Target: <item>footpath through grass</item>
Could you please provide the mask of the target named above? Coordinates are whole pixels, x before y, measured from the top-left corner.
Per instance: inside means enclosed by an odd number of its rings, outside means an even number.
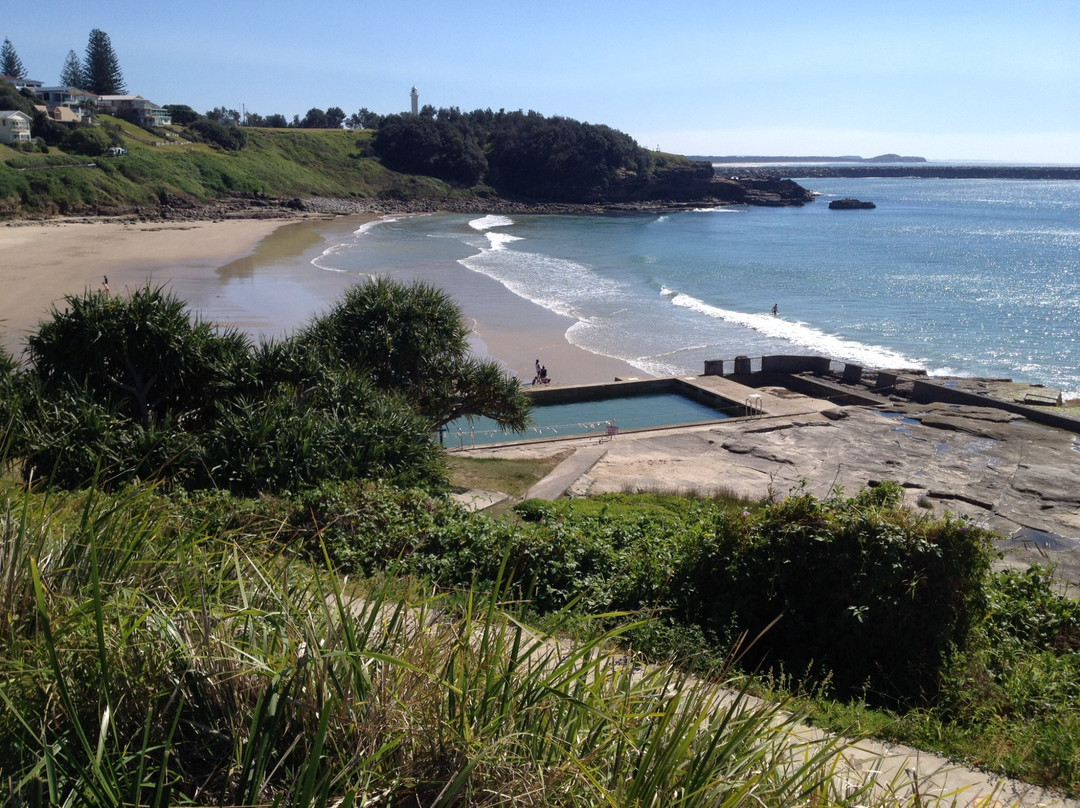
[[[329,485],[289,497],[246,499],[223,494],[162,496],[136,487],[106,496],[6,493],[0,532],[0,774],[14,805],[81,804],[325,805],[341,800],[361,804],[736,805],[753,795],[763,805],[887,804],[888,799],[842,795],[824,747],[792,769],[780,747],[781,709],[844,733],[890,738],[1075,795],[1080,789],[1080,608],[1057,596],[1045,572],[990,574],[988,537],[961,520],[929,520],[900,509],[891,486],[825,501],[797,495],[782,503],[762,504],[656,495],[625,495],[555,503],[525,502],[506,518],[467,513],[440,496],[361,483]],[[715,712],[711,692],[689,674],[745,692],[790,693],[761,710]],[[618,657],[678,661],[640,676]],[[579,639],[572,653],[555,654],[546,638],[572,633]],[[756,684],[728,664],[731,649],[738,643]],[[602,650],[616,643],[624,649],[617,658]]]
[[[260,518],[235,531],[220,531],[188,509],[135,489],[116,495],[58,499],[8,492],[0,521],[0,649],[0,780],[4,785],[3,806],[160,806],[550,805],[595,806],[835,805],[864,796],[866,804],[888,804],[835,779],[836,751],[832,741],[813,742],[791,751],[789,733],[797,717],[740,695],[720,705],[712,686],[669,667],[643,669],[605,651],[633,625],[631,621],[570,647],[524,627],[505,612],[499,579],[487,593],[476,587],[436,595],[396,573],[349,587]],[[721,670],[717,675],[738,693],[739,677]]]

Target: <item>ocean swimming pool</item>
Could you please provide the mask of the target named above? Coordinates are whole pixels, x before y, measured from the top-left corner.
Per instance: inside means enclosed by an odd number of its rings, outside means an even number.
[[[538,439],[594,435],[598,437],[607,436],[609,426],[615,426],[620,431],[682,425],[727,418],[740,413],[728,403],[724,409],[718,409],[675,392],[633,394],[555,404],[537,404],[532,411],[533,424],[523,433],[505,432],[489,419],[475,419],[471,424],[465,421],[450,422],[442,438],[447,449]]]

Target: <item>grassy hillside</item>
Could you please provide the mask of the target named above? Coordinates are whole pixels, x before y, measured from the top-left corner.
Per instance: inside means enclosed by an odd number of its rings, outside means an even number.
[[[124,121],[102,116],[103,125],[129,153],[120,157],[89,158],[53,148],[46,154],[21,152],[0,145],[0,217],[16,217],[131,212],[138,208],[155,207],[163,201],[201,204],[229,195],[287,197],[327,196],[347,198],[446,196],[451,188],[434,178],[405,176],[388,170],[370,155],[370,131],[246,128],[247,145],[239,151],[227,151],[211,145],[184,140],[181,127],[171,127],[167,140]]]

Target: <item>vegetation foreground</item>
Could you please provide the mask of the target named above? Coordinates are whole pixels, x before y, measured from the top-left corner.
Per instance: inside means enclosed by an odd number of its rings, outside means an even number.
[[[818,678],[816,701],[781,696],[782,676],[748,678],[719,658],[715,635],[672,605],[686,575],[718,572],[702,562],[703,526],[731,520],[747,526],[728,548],[790,549],[795,538],[769,528],[807,508],[886,525],[898,516],[890,504],[871,498],[758,506],[630,495],[562,506],[526,502],[523,513],[542,522],[468,514],[443,499],[376,486],[333,486],[295,498],[166,497],[138,487],[112,493],[36,494],[13,488],[5,495],[1,545],[0,769],[10,805],[742,805],[895,805],[889,791],[852,790],[831,741],[792,746],[797,722],[831,717],[846,729],[903,734],[939,750],[951,740],[982,749],[982,763],[1075,791],[1077,737],[1076,653],[1053,648],[1077,619],[1076,605],[1054,599],[1044,576],[1001,575],[989,588],[983,621],[951,663],[939,670],[936,700],[902,714],[870,711],[865,698],[823,699],[836,691],[828,678]],[[853,618],[845,643],[863,649],[891,617],[878,614],[883,593],[866,591],[863,638]],[[823,591],[843,577],[793,588],[785,614],[795,614],[799,597],[816,598],[815,614],[829,611]],[[683,651],[682,665],[645,664],[673,647]],[[343,575],[366,567],[386,570],[367,576]],[[902,652],[907,638],[893,633],[889,639]]]
[[[784,501],[760,503],[630,494],[553,503],[527,501],[500,515],[468,514],[450,500],[447,465],[432,436],[447,418],[489,413],[520,429],[529,412],[521,391],[492,365],[467,359],[457,309],[435,290],[376,282],[354,289],[328,313],[280,344],[256,345],[190,320],[183,305],[151,288],[124,299],[91,292],[53,313],[27,341],[31,366],[0,362],[5,484],[0,526],[0,770],[6,805],[444,805],[866,805],[903,803],[886,784],[852,786],[831,741],[792,744],[794,726],[803,719],[850,734],[892,738],[1076,795],[1080,784],[1080,605],[1057,596],[1047,571],[993,574],[990,535],[959,519],[933,519],[905,510],[896,484],[820,500],[795,490]]]

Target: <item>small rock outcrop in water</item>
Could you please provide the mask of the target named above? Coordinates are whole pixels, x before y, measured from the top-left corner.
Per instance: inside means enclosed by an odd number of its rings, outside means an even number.
[[[873,209],[877,207],[873,202],[860,200],[852,198],[844,198],[831,201],[829,204],[829,209],[834,210],[848,210]]]

